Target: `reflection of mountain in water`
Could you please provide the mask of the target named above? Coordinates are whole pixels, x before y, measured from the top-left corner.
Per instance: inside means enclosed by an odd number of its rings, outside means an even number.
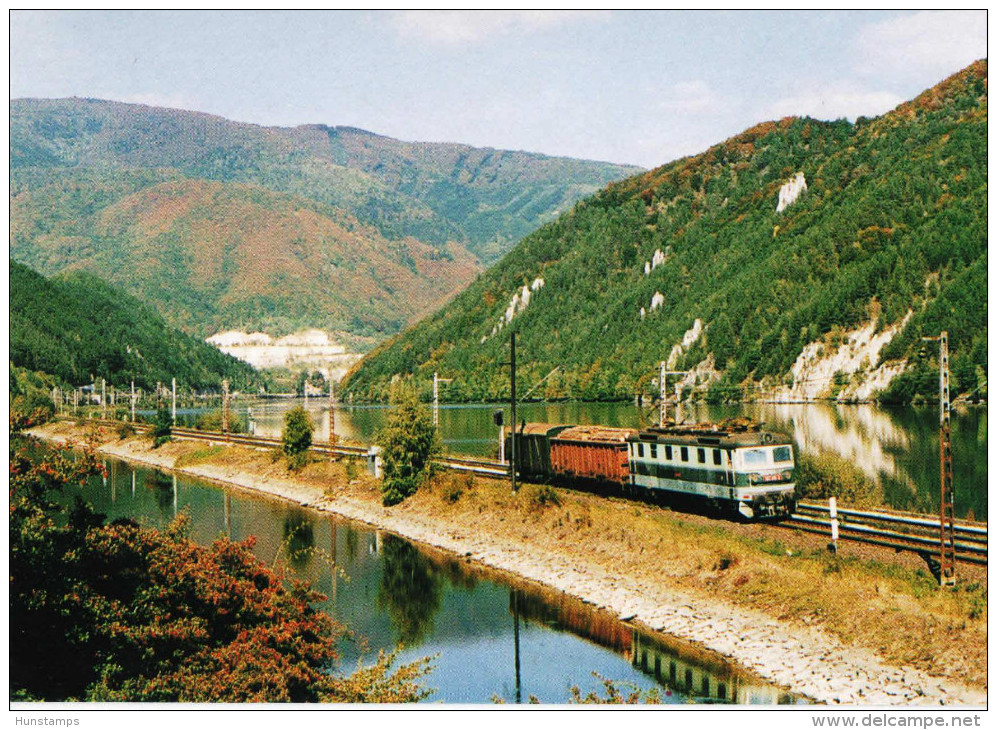
[[[678,640],[670,641],[643,632],[564,594],[549,592],[539,593],[514,590],[510,592],[510,612],[521,618],[565,630],[625,656],[636,669],[653,678],[664,688],[689,701],[740,704],[790,704],[798,701],[794,696],[738,671],[734,665],[709,652],[697,649]]]
[[[887,412],[869,404],[853,405],[820,404],[803,407],[781,404],[766,404],[759,408],[759,419],[791,434],[800,450],[810,453],[825,452],[835,453],[856,466],[872,480],[878,482],[885,475],[899,480],[903,478],[891,452],[896,449],[907,449],[911,445],[907,432],[895,423]]]

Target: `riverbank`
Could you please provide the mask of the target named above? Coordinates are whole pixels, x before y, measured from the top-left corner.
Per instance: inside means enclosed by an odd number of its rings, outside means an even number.
[[[986,704],[986,592],[984,571],[961,577],[958,591],[939,591],[916,565],[844,550],[830,557],[814,539],[778,527],[734,524],[581,493],[527,487],[512,496],[506,483],[447,474],[400,506],[383,508],[377,484],[356,463],[319,461],[292,475],[267,452],[218,444],[173,442],[153,451],[148,440],[104,432],[99,447],[107,454],[285,498],[306,506],[355,519],[559,590],[650,628],[688,640],[733,659],[767,679],[820,702],[875,706],[921,704]],[[52,440],[82,439],[82,430],[65,423],[48,425],[36,434]]]

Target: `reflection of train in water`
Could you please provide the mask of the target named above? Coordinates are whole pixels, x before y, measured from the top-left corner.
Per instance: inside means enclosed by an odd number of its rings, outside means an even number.
[[[788,516],[795,509],[794,459],[790,438],[761,430],[757,425],[741,420],[715,424],[673,425],[642,430],[623,428],[538,423],[524,424],[516,431],[516,459],[518,472],[528,480],[561,482],[567,485],[598,484],[613,486],[625,493],[656,501],[665,499],[703,502],[729,515],[748,519]],[[512,451],[507,437],[506,453]]]
[[[798,698],[777,687],[766,683],[724,658],[677,639],[656,636],[618,621],[615,617],[584,604],[580,600],[558,593],[540,594],[511,590],[510,595],[510,612],[526,620],[565,629],[627,657],[634,668],[655,680],[657,684],[673,693],[671,701],[705,703],[760,704],[789,704],[799,702]]]
[[[739,704],[792,704],[799,701],[787,692],[720,667],[715,667],[683,657],[681,653],[667,648],[653,638],[634,630],[631,658],[632,666],[653,677],[662,685],[694,701]]]

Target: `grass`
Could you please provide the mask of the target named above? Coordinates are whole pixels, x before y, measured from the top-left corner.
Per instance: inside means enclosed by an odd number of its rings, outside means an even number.
[[[682,588],[718,602],[762,612],[785,623],[817,626],[843,643],[872,650],[893,666],[911,665],[976,686],[986,686],[987,590],[984,578],[962,578],[955,589],[941,590],[925,569],[894,561],[889,552],[876,553],[876,558],[826,552],[818,540],[773,526],[744,525],[675,512],[653,506],[539,485],[526,485],[514,495],[506,482],[450,472],[440,474],[405,503],[404,511],[438,523],[440,532],[460,530],[499,542],[512,539],[522,542],[536,556],[561,556],[587,572],[618,575],[667,593],[670,587]],[[292,477],[332,496],[346,495],[380,507],[380,484],[349,459],[334,461],[316,459]],[[266,453],[238,447],[177,442],[170,445],[179,466],[213,462],[264,475],[288,477],[283,465],[273,464]]]
[[[224,452],[227,448],[221,445],[213,444],[207,446],[199,447],[181,454],[177,459],[175,463],[177,468],[199,464],[210,461]]]

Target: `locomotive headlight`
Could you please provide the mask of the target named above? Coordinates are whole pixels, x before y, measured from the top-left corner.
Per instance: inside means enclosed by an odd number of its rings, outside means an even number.
[[[782,479],[786,481],[790,481],[792,478],[792,472],[787,470],[782,473]]]

